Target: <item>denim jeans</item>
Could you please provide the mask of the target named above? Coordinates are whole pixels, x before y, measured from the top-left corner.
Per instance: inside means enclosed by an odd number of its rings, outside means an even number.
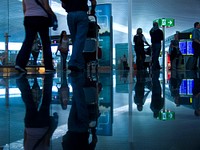
[[[66,64],[68,53],[62,53],[61,51],[61,65],[62,69],[66,69],[67,63]]]
[[[86,102],[84,90],[84,86],[85,82],[84,73],[77,73],[69,76],[69,82],[71,82],[72,88],[73,90],[72,103],[68,119],[68,129],[69,131],[78,132],[87,132],[89,127],[89,115],[88,106]]]
[[[25,39],[19,52],[16,59],[16,65],[20,66],[21,68],[25,68],[29,60],[34,39],[35,39],[37,33],[39,33],[41,40],[42,40],[43,52],[44,61],[45,69],[53,69],[52,58],[52,54],[50,44],[51,44],[49,36],[48,18],[37,16],[31,16],[29,17],[25,17],[24,19],[25,35]]]
[[[75,66],[79,68],[80,69],[84,69],[85,67],[85,61],[83,55],[83,51],[85,43],[86,37],[87,39],[88,25],[88,21],[89,23],[87,12],[83,11],[76,11],[74,12],[69,12],[67,16],[68,27],[69,27],[70,32],[72,40],[72,45],[73,45],[71,58],[70,58],[69,62],[69,66]]]

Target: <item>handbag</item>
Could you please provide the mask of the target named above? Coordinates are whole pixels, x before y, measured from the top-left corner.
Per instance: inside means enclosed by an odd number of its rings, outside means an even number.
[[[35,0],[38,5],[41,6],[42,9],[47,13],[48,17],[49,27],[53,27],[53,30],[57,30],[58,26],[58,21],[56,15],[54,14],[49,13],[44,7],[38,0]]]

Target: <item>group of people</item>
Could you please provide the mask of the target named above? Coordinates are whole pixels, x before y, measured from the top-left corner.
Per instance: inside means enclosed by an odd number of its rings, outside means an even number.
[[[133,42],[135,43],[136,61],[137,70],[144,70],[145,56],[145,50],[144,48],[145,44],[152,48],[152,68],[153,70],[157,70],[161,69],[161,67],[159,63],[159,57],[161,49],[161,43],[164,38],[164,36],[163,32],[159,27],[157,22],[155,22],[154,21],[153,26],[149,33],[150,33],[151,39],[151,45],[146,41],[145,37],[142,33],[142,28],[138,28],[137,31],[136,35],[133,38]]]
[[[161,45],[164,38],[164,36],[163,32],[159,27],[157,22],[154,22],[152,28],[149,33],[150,33],[151,41],[151,45],[147,42],[143,34],[142,33],[142,29],[140,28],[137,29],[137,34],[134,36],[133,41],[135,43],[136,61],[137,70],[144,70],[145,68],[145,53],[144,44],[149,45],[147,46],[151,47],[152,53],[152,69],[154,70],[158,70],[162,68],[159,64],[159,57],[161,49]],[[194,70],[200,69],[200,25],[199,21],[194,23],[194,28],[192,31],[192,48],[194,49],[194,53],[191,66],[191,69]],[[180,40],[178,34],[179,33],[175,33],[173,41],[172,39],[169,47],[169,51],[171,64],[171,69],[179,69],[181,68],[182,60],[182,55],[179,46],[179,42]]]
[[[33,44],[35,38],[38,33],[41,39],[43,55],[45,70],[45,72],[55,72],[52,59],[51,44],[49,34],[49,21],[47,12],[52,15],[55,15],[50,6],[48,0],[38,0],[36,1],[22,0],[24,17],[25,39],[19,52],[16,59],[15,66],[16,70],[23,73],[27,73],[26,67],[29,60]],[[73,48],[71,57],[69,63],[68,69],[72,71],[77,72],[83,71],[85,67],[85,63],[84,58],[82,53],[87,35],[88,29],[88,22],[89,24],[88,15],[89,8],[88,4],[88,0],[61,0],[63,7],[67,13],[67,21],[72,41]],[[61,38],[59,48],[63,59],[65,59],[68,50],[62,50],[66,49],[68,42],[64,35],[67,33],[63,31],[61,34]],[[96,0],[89,0],[91,3],[91,9],[89,13],[93,15],[95,14]],[[68,68],[63,67],[64,71]],[[41,4],[39,6],[38,2]]]

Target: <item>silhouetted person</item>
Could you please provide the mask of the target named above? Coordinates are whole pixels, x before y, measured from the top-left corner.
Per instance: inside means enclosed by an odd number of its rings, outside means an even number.
[[[25,123],[24,136],[24,149],[27,150],[49,150],[50,148],[50,140],[53,133],[57,127],[58,121],[58,117],[57,113],[54,113],[54,116],[50,116],[50,105],[52,97],[52,75],[49,74],[44,76],[43,91],[43,95],[41,99],[40,103],[36,103],[33,98],[33,94],[30,87],[28,79],[24,76],[16,80],[16,83],[18,87],[21,92],[22,100],[24,101],[26,109],[24,123]]]
[[[159,57],[161,50],[161,42],[164,38],[164,35],[161,29],[160,30],[157,22],[153,22],[153,26],[151,30],[150,31],[151,40],[152,46],[152,69],[155,70],[159,70],[161,68],[159,62]]]
[[[192,67],[194,67],[191,69],[195,70],[199,69],[197,68],[200,67],[200,24],[199,22],[195,22],[194,24],[194,28],[192,32],[192,48],[194,49],[194,53],[193,58],[194,56],[194,62]],[[197,64],[198,58],[199,60],[199,64]]]
[[[145,69],[144,63],[145,61],[145,55],[144,44],[147,44],[149,47],[150,45],[146,40],[145,36],[142,33],[142,28],[138,28],[137,31],[136,35],[134,36],[133,41],[135,44],[136,60],[137,70],[141,70]]]

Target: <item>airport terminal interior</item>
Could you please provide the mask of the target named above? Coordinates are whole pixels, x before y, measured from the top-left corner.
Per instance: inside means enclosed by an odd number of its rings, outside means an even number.
[[[101,50],[101,57],[96,57],[87,68],[84,72],[72,72],[69,70],[63,71],[60,55],[55,54],[57,49],[59,36],[62,30],[66,30],[68,35],[70,35],[67,25],[66,18],[67,13],[62,9],[60,0],[50,0],[50,4],[58,19],[58,29],[54,31],[50,29],[51,46],[54,66],[57,72],[53,73],[45,73],[42,56],[42,50],[35,65],[32,54],[26,68],[28,74],[20,74],[14,68],[16,56],[24,39],[24,32],[22,6],[22,0],[3,0],[0,9],[0,106],[0,150],[48,149],[53,150],[117,150],[199,150],[200,146],[199,142],[200,136],[200,70],[191,70],[189,60],[193,57],[194,51],[192,48],[191,32],[195,22],[199,21],[199,12],[200,4],[199,0],[170,0],[166,1],[158,0],[97,0],[98,4],[96,10],[97,22],[100,27],[99,33],[97,39],[98,46]],[[135,61],[134,43],[131,41],[136,32],[137,28],[142,28],[144,35],[149,43],[151,43],[149,32],[152,27],[153,21],[161,21],[161,27],[165,36],[159,61],[162,69],[155,71],[152,70],[151,57],[147,55],[147,68],[143,70],[138,70]],[[169,56],[169,44],[177,30],[181,38],[179,45],[182,54],[181,63],[177,69],[172,68]],[[70,44],[70,50],[67,62],[69,61],[73,46]],[[126,67],[122,61],[123,56],[127,57]],[[99,56],[98,47],[95,52]]]

